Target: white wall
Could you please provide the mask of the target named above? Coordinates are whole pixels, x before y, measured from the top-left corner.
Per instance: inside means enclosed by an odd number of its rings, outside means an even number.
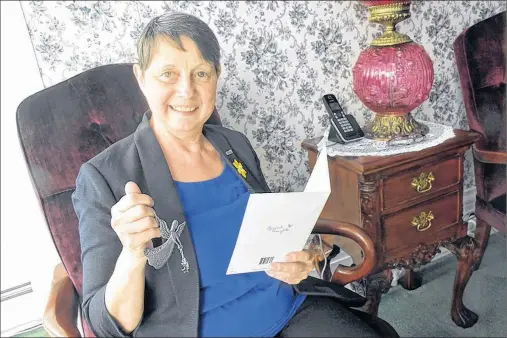
[[[1,211],[1,290],[31,281],[34,293],[1,303],[1,328],[3,332],[13,326],[41,318],[47,297],[54,267],[59,261],[32,186],[18,139],[16,123],[16,110],[21,101],[30,95],[44,88],[39,71],[20,3],[16,1],[1,1],[1,8]]]

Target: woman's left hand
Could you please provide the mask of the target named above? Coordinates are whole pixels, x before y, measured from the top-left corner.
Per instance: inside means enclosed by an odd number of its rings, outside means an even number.
[[[313,270],[313,255],[308,251],[304,250],[302,251],[292,252],[286,255],[286,262],[277,262],[271,263],[270,268],[265,272],[270,276],[289,284],[297,284],[308,277],[309,273]]]

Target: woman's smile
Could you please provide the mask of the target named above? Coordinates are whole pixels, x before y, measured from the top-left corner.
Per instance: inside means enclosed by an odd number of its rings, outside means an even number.
[[[173,111],[179,113],[181,113],[185,115],[189,115],[197,111],[198,107],[196,106],[177,106],[169,105],[169,108]]]
[[[177,111],[184,112],[191,112],[198,108],[196,107],[198,106],[194,106],[186,105],[188,106],[176,105],[169,105],[170,108]]]

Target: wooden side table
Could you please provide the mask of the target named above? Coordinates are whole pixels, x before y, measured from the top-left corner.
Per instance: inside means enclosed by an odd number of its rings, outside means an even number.
[[[472,327],[479,317],[463,305],[463,294],[467,283],[476,265],[481,259],[487,244],[485,227],[478,223],[474,238],[467,236],[467,224],[462,220],[463,190],[463,172],[464,152],[481,137],[477,133],[459,130],[455,130],[455,136],[439,145],[419,151],[389,156],[342,157],[338,156],[329,158],[329,166],[332,191],[320,217],[326,219],[348,222],[359,225],[369,234],[375,243],[378,260],[377,266],[372,275],[368,276],[366,296],[368,300],[364,310],[376,315],[382,294],[389,290],[392,280],[391,269],[403,267],[408,270],[400,284],[407,289],[414,289],[420,286],[421,276],[413,270],[431,261],[441,247],[447,248],[457,256],[457,270],[453,289],[451,313],[452,319],[459,327]],[[304,140],[302,147],[309,152],[310,169],[314,167],[317,156],[317,144],[321,138]]]

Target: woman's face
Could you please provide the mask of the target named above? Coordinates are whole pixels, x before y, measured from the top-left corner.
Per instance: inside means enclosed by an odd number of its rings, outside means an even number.
[[[147,69],[143,73],[138,64],[134,66],[134,71],[140,87],[146,98],[152,113],[153,122],[173,133],[182,134],[200,131],[205,123],[212,113],[215,105],[218,75],[213,65],[203,59],[195,43],[189,37],[181,36],[181,42],[184,50],[180,50],[177,45],[165,39],[159,39],[158,45],[153,52],[153,57]]]

